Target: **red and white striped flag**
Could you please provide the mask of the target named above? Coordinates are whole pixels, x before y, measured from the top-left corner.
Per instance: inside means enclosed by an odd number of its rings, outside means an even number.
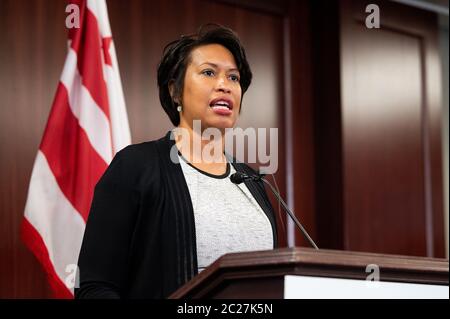
[[[70,29],[68,53],[44,134],[35,161],[30,182],[22,229],[22,237],[25,243],[38,259],[46,271],[52,288],[58,298],[73,298],[74,275],[83,236],[95,185],[107,167],[115,153],[130,143],[130,133],[115,51],[113,44],[105,0],[80,0],[70,2],[79,6],[80,22],[79,28]]]

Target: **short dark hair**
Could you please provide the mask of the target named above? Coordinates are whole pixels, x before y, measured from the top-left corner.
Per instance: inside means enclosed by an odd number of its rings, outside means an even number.
[[[177,127],[180,122],[180,116],[174,99],[181,98],[184,85],[184,78],[192,50],[200,46],[210,44],[218,44],[222,45],[232,53],[238,68],[240,75],[240,84],[242,93],[242,97],[250,85],[252,78],[252,73],[246,57],[244,48],[235,32],[228,28],[217,24],[207,24],[201,26],[196,34],[186,35],[182,35],[181,38],[167,44],[163,51],[163,55],[158,67],[157,75],[157,79],[159,90],[159,96],[162,107],[168,115],[172,123]],[[170,83],[174,84],[173,100],[168,87]]]

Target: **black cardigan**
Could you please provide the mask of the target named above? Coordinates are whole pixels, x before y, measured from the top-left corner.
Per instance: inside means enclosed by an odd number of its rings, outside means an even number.
[[[193,208],[188,188],[180,164],[173,163],[170,158],[170,151],[175,142],[170,138],[171,130],[159,140],[128,146],[117,154],[96,186],[89,216],[78,261],[80,287],[75,289],[75,298],[165,298],[197,274],[197,261],[195,227]],[[277,246],[276,224],[274,212],[265,192],[263,184],[249,181],[246,185],[270,220],[273,232],[274,247]],[[238,171],[250,174],[255,172],[245,164],[232,161],[232,165]]]

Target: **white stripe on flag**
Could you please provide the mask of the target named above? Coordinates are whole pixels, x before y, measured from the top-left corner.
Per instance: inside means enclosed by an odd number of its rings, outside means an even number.
[[[43,153],[38,151],[34,165],[29,188],[28,197],[25,209],[25,216],[28,220],[39,233],[43,240],[48,251],[50,259],[59,278],[64,282],[67,276],[66,269],[67,265],[73,264],[77,264],[85,227],[85,223],[81,216],[62,193]]]
[[[120,151],[123,148],[131,143],[131,137],[125,103],[122,87],[119,69],[115,49],[114,42],[112,42],[109,49],[109,53],[111,58],[112,66],[106,65],[104,67],[105,77],[107,85],[108,98],[110,105],[110,117],[112,130],[114,150],[116,152]]]
[[[92,146],[108,165],[112,159],[112,150],[110,124],[108,119],[105,114],[95,102],[87,89],[82,84],[82,80],[77,68],[77,57],[76,53],[73,49],[69,49],[66,62],[61,77],[61,81],[68,91],[70,107],[74,115],[78,120],[80,125],[85,131]]]
[[[109,22],[107,9],[106,2],[104,1],[92,0],[88,0],[87,3],[87,7],[93,14],[96,18],[99,29],[100,35],[102,38],[111,37],[111,31]]]

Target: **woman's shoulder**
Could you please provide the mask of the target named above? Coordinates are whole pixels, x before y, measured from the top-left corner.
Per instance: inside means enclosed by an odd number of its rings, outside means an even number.
[[[124,162],[129,165],[134,167],[137,169],[143,166],[147,166],[155,163],[161,152],[165,151],[163,147],[167,142],[167,134],[166,136],[153,140],[129,145],[124,148],[118,152],[113,160],[118,160]]]
[[[131,185],[139,184],[139,181],[144,177],[154,176],[160,173],[160,166],[159,159],[161,158],[160,154],[162,149],[158,145],[162,139],[155,140],[129,145],[118,151],[111,162],[102,178],[103,182],[117,182],[122,184],[126,181],[129,181]]]
[[[155,145],[155,141],[149,141],[135,144],[131,144],[125,147],[116,154],[112,162],[119,160],[127,163],[134,166],[141,164],[148,163],[148,160],[154,158],[157,152]]]

